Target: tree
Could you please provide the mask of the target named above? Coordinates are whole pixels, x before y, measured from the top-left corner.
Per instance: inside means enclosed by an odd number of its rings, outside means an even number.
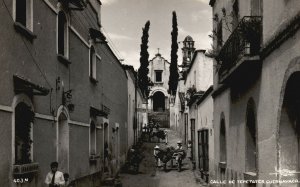
[[[177,36],[178,38],[178,29],[176,12],[174,11],[173,10],[172,25],[172,30],[171,35],[172,39],[171,50],[171,56],[170,73],[169,80],[168,85],[169,83],[169,88],[168,92],[172,95],[175,95],[178,83],[179,76],[178,69],[177,61],[178,59],[177,53],[178,49]]]
[[[148,92],[149,80],[148,76],[149,70],[148,68],[149,64],[148,42],[149,34],[148,34],[150,26],[150,22],[149,19],[146,23],[144,28],[143,29],[143,33],[141,38],[141,42],[140,61],[140,66],[138,70],[138,85],[142,92],[144,97],[148,97]]]

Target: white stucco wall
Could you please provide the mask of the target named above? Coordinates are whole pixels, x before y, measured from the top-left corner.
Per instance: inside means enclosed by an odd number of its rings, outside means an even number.
[[[196,55],[192,63],[187,75],[185,83],[185,87],[188,88],[192,87],[194,84],[197,91],[206,91],[213,83],[213,59],[209,57],[206,56],[204,51],[196,51],[194,55]]]

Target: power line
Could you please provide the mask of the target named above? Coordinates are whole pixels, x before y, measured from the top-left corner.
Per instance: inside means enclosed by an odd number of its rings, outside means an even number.
[[[36,61],[28,46],[25,41],[23,37],[21,37],[21,39],[26,48],[26,49],[31,57],[33,61],[42,75],[45,80],[52,90],[52,87],[45,74],[42,70],[38,63]],[[14,24],[14,20],[5,2],[3,1],[5,0],[2,0],[3,4],[5,7],[5,8],[7,11],[10,17]]]
[[[110,42],[109,42],[111,45],[113,49],[117,54],[119,57],[123,57],[122,56],[120,52],[109,36],[107,33],[106,31],[106,33],[107,35]]]
[[[111,46],[114,50],[116,54],[117,52],[117,54],[119,57],[118,58],[122,57],[120,54],[119,50],[118,50],[109,36],[108,32],[103,28],[105,27],[102,27],[104,32],[105,32],[105,34],[109,40],[111,45],[113,46]]]

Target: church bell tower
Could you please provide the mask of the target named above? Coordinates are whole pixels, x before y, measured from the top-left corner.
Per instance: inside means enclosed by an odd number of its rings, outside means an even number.
[[[194,52],[195,51],[193,38],[190,36],[186,36],[186,37],[183,42],[182,55],[183,56],[182,67],[183,72],[186,72],[188,69],[190,65]]]

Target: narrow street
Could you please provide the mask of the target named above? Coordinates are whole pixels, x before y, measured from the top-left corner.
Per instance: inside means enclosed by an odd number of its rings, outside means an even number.
[[[197,184],[193,173],[191,164],[186,157],[183,162],[182,171],[178,172],[175,166],[171,169],[170,162],[168,162],[167,167],[167,171],[164,171],[162,167],[158,168],[155,167],[155,160],[153,154],[153,152],[155,145],[159,145],[161,149],[167,146],[171,146],[176,147],[176,143],[179,139],[175,132],[171,130],[168,130],[168,138],[169,140],[168,145],[165,145],[164,141],[161,140],[162,143],[153,143],[157,139],[153,139],[151,143],[145,142],[141,149],[145,157],[140,165],[139,174],[134,175],[134,174],[121,173],[120,178],[122,182],[122,187],[184,187],[182,186],[191,187],[198,187],[202,185]]]

